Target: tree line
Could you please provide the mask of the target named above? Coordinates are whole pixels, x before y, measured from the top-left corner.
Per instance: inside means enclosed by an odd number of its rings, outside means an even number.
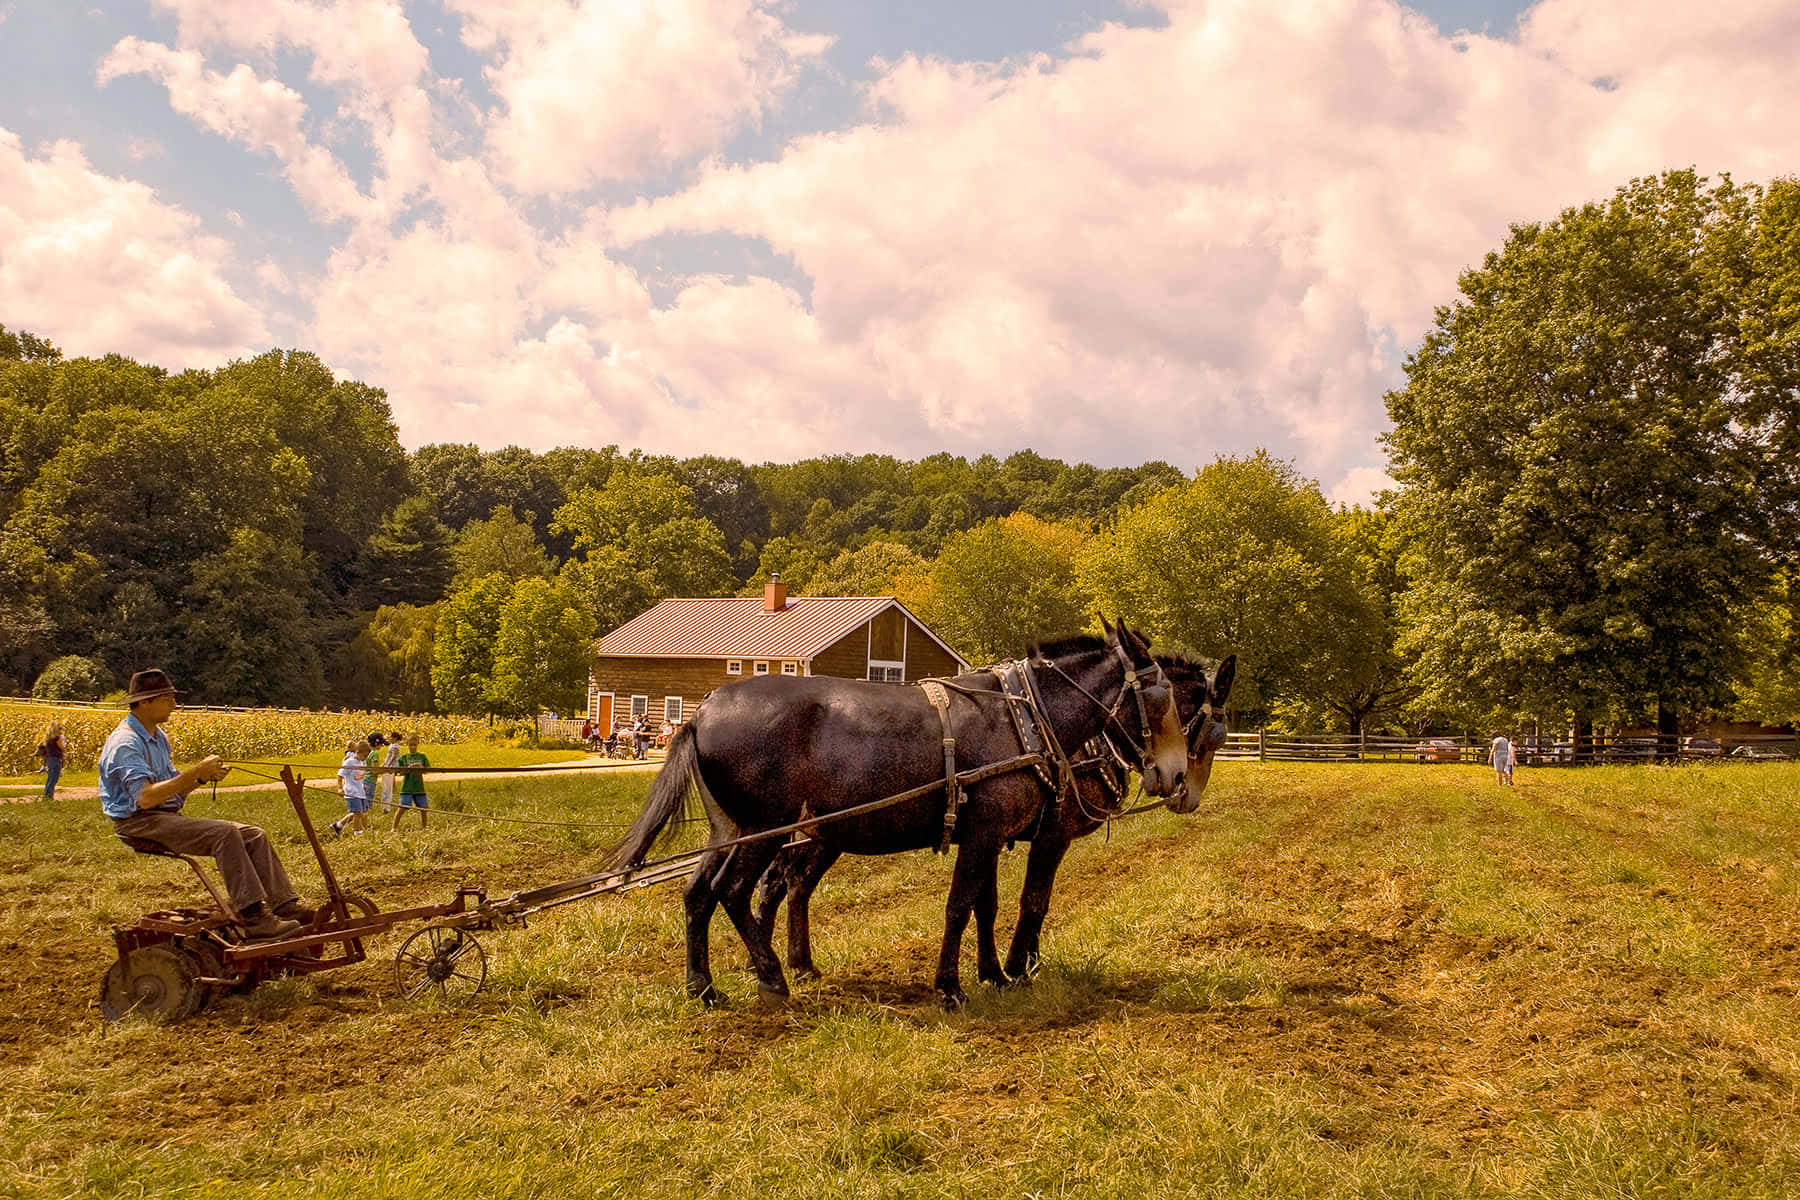
[[[334,377],[312,354],[285,351],[180,375],[118,357],[67,360],[43,338],[0,331],[0,687],[104,688],[146,662],[179,663],[198,696],[218,702],[335,704],[514,715],[579,704],[592,639],[667,596],[756,595],[774,571],[799,595],[894,594],[973,662],[1021,654],[1033,636],[1085,627],[1096,613],[1119,613],[1190,654],[1240,656],[1235,718],[1307,730],[1658,723],[1722,714],[1784,723],[1800,715],[1800,627],[1790,602],[1800,496],[1800,185],[1747,186],[1671,171],[1512,234],[1463,278],[1388,397],[1390,470],[1399,485],[1370,509],[1334,507],[1293,465],[1264,453],[1220,458],[1189,473],[1163,462],[1107,470],[1021,451],[1006,457],[835,455],[782,464],[571,447],[542,452],[439,443],[405,453],[380,390]]]

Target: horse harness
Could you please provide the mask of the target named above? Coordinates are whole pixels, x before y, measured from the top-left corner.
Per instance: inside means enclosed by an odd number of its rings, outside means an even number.
[[[1136,742],[1140,767],[1153,737],[1144,683],[1121,646],[1112,645],[1124,668],[1124,680],[1118,699],[1109,709],[1050,660],[1017,660],[987,668],[997,681],[998,691],[971,688],[944,678],[930,678],[917,683],[939,717],[942,733],[946,801],[942,830],[936,853],[948,853],[963,801],[963,784],[1006,771],[1031,768],[1049,794],[1028,836],[1033,836],[1047,824],[1059,800],[1074,795],[1080,803],[1075,783],[1076,770],[1091,760],[1071,761],[1051,728],[1035,672],[1044,666],[1054,670],[1096,707],[1105,710],[1107,723],[1115,725],[1128,742],[1134,741],[1117,717],[1128,691],[1135,697],[1142,736]],[[1023,754],[991,768],[959,773],[956,764],[956,739],[950,711],[950,692],[954,690],[975,699],[998,696],[1005,700]],[[1095,742],[1103,743],[1120,768],[1128,770],[1132,767],[1105,732],[1090,741],[1084,749],[1092,750]],[[1169,686],[1160,664],[1154,664],[1156,686]],[[1109,784],[1113,783],[1110,763],[1106,771]],[[1122,780],[1115,785],[1122,794]]]

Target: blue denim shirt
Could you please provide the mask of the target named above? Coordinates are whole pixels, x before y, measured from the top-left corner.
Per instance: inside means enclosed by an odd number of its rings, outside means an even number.
[[[138,813],[137,799],[144,785],[174,778],[179,774],[173,764],[169,742],[161,730],[149,731],[132,715],[128,715],[107,738],[99,757],[99,794],[105,814],[117,820]],[[164,811],[179,811],[186,796],[176,795],[157,807]]]

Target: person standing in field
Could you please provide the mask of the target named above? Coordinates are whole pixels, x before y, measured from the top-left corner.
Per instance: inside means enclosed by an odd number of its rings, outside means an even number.
[[[63,768],[69,745],[60,722],[53,721],[48,724],[42,739],[35,752],[37,756],[43,758],[46,777],[43,795],[45,801],[53,801],[55,788]]]
[[[366,816],[371,804],[366,758],[370,752],[368,743],[358,740],[351,740],[346,745],[345,756],[338,772],[338,789],[346,804],[346,813],[330,826],[333,834],[341,834],[347,823],[357,834],[366,831]]]
[[[177,707],[177,693],[165,672],[153,668],[132,675],[126,698],[131,711],[107,739],[99,756],[99,793],[103,809],[120,837],[148,841],[180,854],[204,854],[215,858],[246,936],[256,940],[289,935],[314,918],[314,912],[301,903],[268,837],[260,827],[230,821],[189,817],[180,812],[188,795],[201,784],[222,780],[231,768],[215,755],[181,771],[174,769],[169,741],[161,728]]]
[[[407,808],[417,809],[421,819],[421,830],[427,826],[429,804],[422,772],[430,767],[429,758],[419,751],[419,738],[415,732],[405,737],[405,752],[398,756],[396,763],[401,773],[398,805],[394,810],[391,831],[397,831],[403,810]]]
[[[402,733],[397,730],[389,732],[382,756],[381,766],[388,769],[382,771],[376,776],[379,796],[383,809],[394,811],[397,817],[397,810],[395,806],[395,775],[392,770],[401,752]]]
[[[1513,776],[1516,760],[1515,752],[1511,743],[1504,733],[1500,733],[1495,736],[1490,748],[1490,761],[1496,773],[1497,782],[1504,785],[1512,785],[1514,781]]]

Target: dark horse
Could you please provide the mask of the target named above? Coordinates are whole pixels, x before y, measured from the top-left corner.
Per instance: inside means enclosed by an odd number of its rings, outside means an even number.
[[[955,749],[949,753],[938,711],[924,689],[827,677],[762,677],[725,686],[709,696],[675,738],[644,809],[613,857],[616,868],[636,869],[694,790],[702,797],[711,825],[711,841],[685,891],[688,990],[710,1002],[718,999],[710,969],[708,931],[715,907],[722,903],[747,947],[763,995],[785,998],[788,988],[767,930],[750,911],[753,888],[785,840],[779,836],[721,844],[803,822],[813,840],[837,853],[882,854],[939,846],[946,824],[946,766],[952,754],[958,773],[1020,759],[1023,748],[1008,698],[994,688],[992,673],[978,672],[943,682]],[[1083,636],[1041,646],[1021,669],[1053,758],[1109,730],[1126,745],[1149,793],[1180,796],[1188,754],[1169,686],[1140,633],[1108,625],[1105,639]],[[1031,831],[1051,793],[1036,770],[1026,766],[967,780],[951,838],[958,846],[935,985],[946,1005],[960,1004],[959,947],[970,915],[977,917],[979,975],[984,982],[1004,983],[993,935],[998,857],[1006,843]],[[834,820],[831,815],[915,791],[911,798]]]
[[[1116,733],[1101,735],[1110,745],[1091,744],[1083,760],[1076,763],[1076,787],[1070,795],[1059,797],[1036,829],[1028,835],[1031,843],[1018,918],[1004,970],[1010,979],[1027,979],[1038,961],[1040,932],[1047,914],[1056,872],[1072,841],[1098,830],[1124,807],[1127,791],[1122,766],[1129,758],[1129,748],[1118,746]],[[1216,753],[1226,740],[1226,728],[1221,718],[1235,674],[1235,656],[1226,658],[1210,677],[1201,665],[1176,656],[1157,656],[1172,686],[1178,715],[1188,736],[1184,794],[1168,799],[1167,806],[1180,814],[1195,810],[1205,789]],[[820,974],[812,958],[808,902],[821,878],[841,854],[816,839],[788,845],[763,876],[757,895],[757,918],[772,937],[774,918],[785,896],[788,906],[787,965],[795,974],[816,979]]]

